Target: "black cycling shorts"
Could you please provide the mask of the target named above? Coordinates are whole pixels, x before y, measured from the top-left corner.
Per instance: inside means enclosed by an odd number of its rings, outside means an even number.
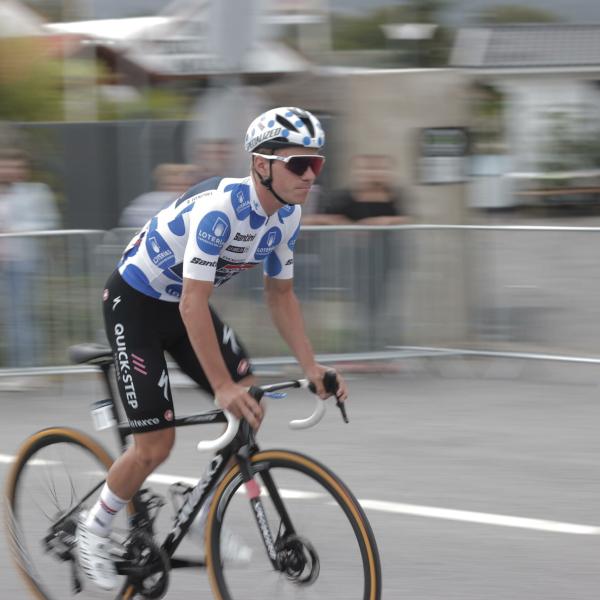
[[[139,292],[123,280],[116,270],[107,281],[103,296],[104,317],[106,333],[114,354],[115,368],[120,396],[130,425],[134,433],[156,430],[172,426],[175,414],[165,354],[169,353],[184,373],[192,379],[204,390],[212,396],[213,391],[191,345],[179,311],[179,303],[154,299]],[[246,350],[229,327],[221,321],[211,307],[212,319],[225,363],[234,381],[238,381],[252,373]]]

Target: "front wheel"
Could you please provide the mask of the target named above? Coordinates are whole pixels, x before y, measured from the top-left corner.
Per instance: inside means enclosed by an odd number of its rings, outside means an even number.
[[[250,459],[254,478],[260,485],[260,507],[251,504],[241,488],[243,483],[239,467],[235,465],[220,482],[212,502],[206,529],[206,551],[208,574],[216,600],[259,600],[272,597],[280,600],[342,598],[346,600],[379,600],[381,593],[381,569],[376,543],[368,521],[358,502],[344,484],[327,468],[305,455],[283,450],[271,450],[256,454]]]

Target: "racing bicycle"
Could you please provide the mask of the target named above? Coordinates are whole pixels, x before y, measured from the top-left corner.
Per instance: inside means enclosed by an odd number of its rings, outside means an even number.
[[[170,528],[164,539],[157,534],[157,516],[167,500],[146,486],[135,495],[114,531],[122,551],[115,563],[121,581],[116,599],[161,598],[166,594],[173,571],[181,568],[206,569],[213,594],[217,600],[309,599],[379,600],[381,595],[381,566],[376,542],[366,515],[348,487],[327,467],[307,455],[283,449],[260,450],[254,433],[245,420],[238,420],[225,410],[217,409],[174,419],[175,427],[227,423],[224,433],[216,439],[200,441],[197,449],[213,453],[203,475],[194,486],[181,481],[171,485],[170,491],[174,507]],[[35,598],[59,600],[75,596],[104,597],[116,595],[98,589],[85,578],[76,561],[76,529],[80,513],[94,503],[114,459],[97,440],[76,429],[57,426],[41,430],[23,442],[9,475],[5,494],[7,530],[14,560]],[[80,344],[69,349],[73,362],[99,366],[108,396],[91,406],[97,429],[113,428],[123,451],[132,432],[115,402],[111,384],[113,357],[110,348],[94,344]],[[183,557],[177,551],[205,502],[210,502],[204,532],[204,556]],[[263,396],[282,397],[286,389],[312,387],[307,380],[292,380],[248,389],[259,403]],[[222,546],[226,532],[234,532],[250,551],[245,562],[228,560]],[[291,421],[289,426],[298,429],[314,426],[322,417],[327,403],[316,397],[315,409],[308,418]],[[338,389],[334,371],[327,374],[323,383],[331,394]],[[338,402],[343,418],[347,421],[344,405]]]

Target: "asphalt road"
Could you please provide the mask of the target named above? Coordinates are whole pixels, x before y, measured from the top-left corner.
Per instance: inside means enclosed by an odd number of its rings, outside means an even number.
[[[385,599],[438,600],[597,600],[600,588],[600,400],[594,367],[577,367],[440,360],[430,369],[419,363],[402,365],[395,375],[351,375],[350,425],[344,425],[333,405],[320,426],[305,432],[290,432],[285,422],[310,412],[310,401],[295,395],[285,400],[270,400],[267,418],[260,435],[263,447],[289,447],[315,456],[341,476],[364,504],[378,542],[382,559]],[[0,441],[0,477],[5,480],[11,456],[27,434],[56,423],[93,431],[87,405],[102,394],[93,380],[72,379],[44,390],[0,394],[2,433]],[[204,459],[195,449],[199,428],[181,429],[176,450],[159,472],[190,477],[201,474]],[[173,599],[210,598],[204,574],[177,575],[167,597]],[[0,545],[0,586],[2,598],[26,598],[25,590],[9,560],[5,543]],[[191,389],[178,389],[176,406],[180,415],[193,411],[195,406],[205,406]],[[108,447],[115,448],[108,433],[97,434]]]

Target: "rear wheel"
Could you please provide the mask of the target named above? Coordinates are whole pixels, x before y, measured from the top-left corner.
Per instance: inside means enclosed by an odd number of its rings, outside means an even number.
[[[251,460],[255,480],[261,485],[261,503],[265,513],[252,507],[243,491],[242,479],[238,465],[230,470],[218,486],[207,521],[206,536],[207,569],[216,600],[260,600],[264,598],[275,598],[279,600],[341,598],[348,600],[379,600],[381,593],[381,571],[376,543],[368,521],[358,502],[342,482],[321,464],[301,454],[280,450],[257,453]],[[272,536],[271,543],[265,546],[260,529],[265,533],[267,524]],[[232,537],[238,549],[231,552],[226,546],[231,543]]]
[[[75,533],[78,517],[82,509],[89,509],[95,502],[113,460],[106,450],[91,438],[78,431],[62,427],[43,430],[30,437],[20,449],[9,476],[6,489],[6,517],[10,543],[17,566],[35,597],[47,600],[63,600],[76,594],[78,584],[85,588],[84,598],[113,598],[116,593],[102,591],[86,581],[83,575],[78,573],[75,562]],[[118,516],[116,531],[126,529],[125,516]]]

